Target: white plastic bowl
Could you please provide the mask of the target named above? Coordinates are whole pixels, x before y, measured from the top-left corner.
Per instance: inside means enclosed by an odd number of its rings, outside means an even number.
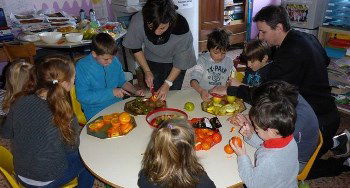
[[[74,43],[80,42],[83,38],[83,34],[79,33],[69,33],[65,35],[66,40],[69,42]]]
[[[24,35],[22,38],[24,41],[33,42],[39,41],[40,39],[41,38],[37,35]]]
[[[62,33],[60,32],[42,32],[44,33],[40,33],[39,35],[41,39],[42,40],[46,43],[51,44],[53,44],[59,41],[62,37]]]

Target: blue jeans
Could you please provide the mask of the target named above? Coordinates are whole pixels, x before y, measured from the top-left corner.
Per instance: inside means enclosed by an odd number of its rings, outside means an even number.
[[[67,155],[68,168],[65,170],[63,175],[55,180],[49,184],[45,186],[42,187],[45,188],[55,188],[60,187],[68,183],[76,177],[78,177],[78,188],[89,188],[93,187],[94,182],[94,178],[92,174],[86,169],[81,159],[80,155],[78,151],[77,151]],[[29,185],[23,182],[17,177],[21,184],[28,188],[34,188],[38,186]]]

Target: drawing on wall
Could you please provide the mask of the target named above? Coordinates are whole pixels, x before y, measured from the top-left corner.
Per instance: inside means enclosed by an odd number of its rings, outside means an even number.
[[[286,7],[286,9],[289,15],[290,21],[295,22],[307,22],[307,17],[309,9],[309,7],[305,4],[287,4]]]

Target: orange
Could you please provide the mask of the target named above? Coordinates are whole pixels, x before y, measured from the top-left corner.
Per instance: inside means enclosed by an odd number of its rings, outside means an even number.
[[[230,145],[228,143],[226,146],[225,144],[224,151],[228,154],[233,154],[234,152],[234,151]]]
[[[118,118],[119,117],[119,113],[114,113],[110,115],[114,118]]]
[[[195,150],[197,150],[195,151],[202,150],[202,144],[198,143],[200,144],[196,144],[195,146]]]
[[[150,101],[156,102],[158,97],[157,95],[153,95],[150,97]]]
[[[204,142],[200,145],[202,145],[202,149],[205,150],[209,150],[211,148],[211,144],[207,142]]]
[[[114,118],[110,120],[111,125],[114,127],[119,127],[120,125],[119,119],[118,118]]]
[[[110,124],[111,119],[113,118],[112,115],[105,115],[104,117],[103,115],[103,120],[104,124]]]
[[[203,139],[196,136],[195,140],[197,144],[199,142],[203,142]]]
[[[204,139],[206,135],[202,133],[199,133],[197,136],[202,139]]]
[[[210,146],[213,146],[214,145],[214,141],[212,137],[210,136],[208,137],[203,141],[206,142],[210,144]]]
[[[93,123],[89,125],[89,130],[93,132],[96,132],[97,131],[99,127],[94,123]]]
[[[231,138],[232,143],[235,144],[233,143],[237,142],[239,147],[242,147],[242,141],[240,137],[234,136]]]
[[[124,134],[128,133],[133,127],[132,124],[128,123],[124,124],[121,124],[120,127],[121,132]]]
[[[214,131],[213,130],[209,130],[209,132],[208,130],[206,134],[210,136],[214,134]]]
[[[109,137],[113,137],[121,135],[120,134],[119,129],[117,128],[111,127],[113,128],[108,129],[107,132],[107,136]]]
[[[129,113],[125,112],[124,112],[120,114],[119,117],[119,122],[123,124],[129,123],[131,119],[131,117]]]
[[[222,137],[220,133],[214,133],[212,137],[213,137],[213,140],[215,144],[220,143],[222,139]]]
[[[96,120],[94,123],[97,128],[98,129],[99,129],[104,126],[104,122],[101,120]]]
[[[201,132],[206,134],[211,130],[204,128],[200,130],[203,131]]]

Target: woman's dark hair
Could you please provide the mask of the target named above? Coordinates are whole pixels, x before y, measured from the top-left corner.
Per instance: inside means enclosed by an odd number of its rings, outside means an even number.
[[[271,56],[271,52],[270,47],[267,42],[259,40],[252,40],[245,44],[245,45],[243,49],[242,55],[241,59],[242,57],[245,61],[255,60],[262,61],[265,55],[266,55],[269,57]]]
[[[229,34],[223,29],[215,29],[208,35],[207,48],[209,50],[217,48],[218,50],[225,51],[229,48]]]
[[[289,17],[287,12],[284,7],[280,6],[272,5],[264,7],[255,15],[255,16],[253,19],[254,22],[258,22],[259,21],[264,22],[268,25],[273,29],[276,29],[277,24],[281,23],[285,32],[289,31],[291,28]]]
[[[102,55],[106,54],[114,56],[117,52],[117,48],[115,40],[114,41],[113,37],[106,33],[99,33],[92,39],[91,50],[95,52],[98,55]]]
[[[144,22],[148,26],[150,30],[155,31],[161,23],[162,24],[170,23],[171,26],[175,22],[177,17],[176,8],[172,0],[148,0],[142,9],[142,11]]]

